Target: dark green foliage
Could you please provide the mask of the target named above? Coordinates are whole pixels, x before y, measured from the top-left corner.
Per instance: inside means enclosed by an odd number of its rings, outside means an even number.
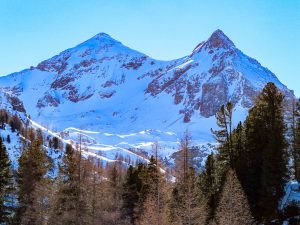
[[[216,179],[215,174],[216,176],[216,164],[215,159],[213,154],[210,154],[207,158],[205,165],[205,170],[199,174],[198,181],[198,186],[203,199],[204,199],[208,207],[209,213],[210,218],[212,218],[217,204],[217,196]]]
[[[57,137],[53,137],[52,142],[52,146],[54,149],[58,149],[59,147],[59,139]]]
[[[14,207],[13,204],[13,180],[11,168],[11,163],[5,146],[3,143],[1,137],[0,139],[0,224],[6,224],[10,222],[12,218],[13,214]]]
[[[209,220],[213,218],[219,201],[220,195],[224,181],[226,172],[228,168],[228,164],[224,164],[224,161],[219,159],[218,155],[217,155],[212,154],[208,156],[205,166],[205,170],[199,174],[198,179],[198,186],[200,195],[202,199],[203,199],[207,206],[208,214],[208,218]]]
[[[149,164],[147,165],[141,163],[136,167],[129,166],[123,185],[123,190],[122,197],[123,201],[122,212],[122,218],[128,220],[132,223],[136,223],[136,222],[142,214],[144,209],[144,203],[148,196],[150,192],[158,181],[158,177],[159,173],[156,167],[156,162],[154,158],[155,157],[151,157]]]
[[[123,192],[122,197],[123,201],[122,212],[122,217],[123,219],[127,219],[132,223],[134,223],[137,218],[135,214],[135,207],[139,200],[140,183],[141,183],[137,170],[133,167],[129,165],[123,186]]]
[[[258,220],[269,221],[273,218],[276,218],[278,213],[278,204],[284,193],[284,187],[287,177],[287,144],[284,136],[286,131],[283,116],[283,110],[282,105],[283,97],[276,87],[273,83],[268,83],[258,98],[255,106],[250,111],[244,125],[245,150],[240,153],[237,160],[239,162],[236,167],[238,175],[248,197],[253,213]]]
[[[49,169],[49,164],[47,160],[47,156],[45,152],[42,147],[40,139],[32,142],[30,146],[25,150],[23,151],[21,156],[19,159],[19,166],[17,175],[18,193],[18,198],[19,206],[17,210],[16,223],[28,224],[32,225],[37,224],[37,215],[34,216],[34,208],[35,197],[34,192],[37,186],[42,185],[44,182],[46,173]],[[30,214],[26,219],[25,218],[24,213]],[[32,211],[33,209],[32,215],[27,211]],[[23,222],[23,219],[26,220],[26,222]]]

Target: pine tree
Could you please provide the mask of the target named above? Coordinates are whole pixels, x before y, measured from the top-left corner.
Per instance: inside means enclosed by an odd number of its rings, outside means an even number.
[[[11,163],[5,146],[2,141],[2,138],[0,138],[0,224],[7,224],[11,221],[13,214],[13,204],[12,200],[13,196],[12,197],[13,191],[13,180],[11,168]]]
[[[239,164],[239,168],[237,172],[248,198],[253,214],[258,220],[269,221],[277,217],[278,204],[284,193],[284,187],[287,177],[287,153],[285,135],[285,126],[283,116],[283,110],[282,105],[283,97],[276,87],[273,83],[268,83],[257,100],[256,104],[250,111],[244,125],[245,138],[245,142],[244,164]]]
[[[210,154],[207,158],[206,162],[205,163],[205,169],[199,175],[197,184],[199,189],[200,195],[200,196],[207,206],[208,210],[209,217],[208,219],[212,218],[215,210],[216,209],[218,192],[216,176],[216,164],[214,154]]]
[[[220,129],[221,130],[215,130],[217,131],[211,129],[212,133],[214,134],[215,138],[220,145],[219,146],[219,157],[228,162],[231,166],[233,162],[234,162],[232,148],[232,122],[233,104],[229,101],[226,105],[222,105],[220,109],[216,114],[216,118],[217,124]]]
[[[139,201],[139,191],[140,187],[139,187],[138,183],[140,183],[137,170],[136,170],[130,165],[127,171],[127,172],[123,186],[123,192],[122,197],[123,201],[122,210],[122,217],[124,220],[128,220],[130,223],[134,224],[135,220],[136,220],[135,207]]]
[[[36,140],[31,143],[31,145],[24,151],[19,159],[19,165],[17,177],[18,191],[18,198],[19,206],[17,210],[16,218],[16,223],[19,224],[29,225],[40,224],[40,218],[37,212],[39,212],[38,203],[37,203],[41,198],[47,202],[43,196],[37,196],[37,187],[42,187],[46,179],[45,175],[46,175],[50,167],[47,158],[46,154],[42,148],[42,144],[40,140]]]
[[[247,199],[234,171],[234,170],[230,169],[227,174],[220,200],[218,207],[216,212],[215,219],[218,225],[248,225],[252,224],[252,218],[251,213]]]

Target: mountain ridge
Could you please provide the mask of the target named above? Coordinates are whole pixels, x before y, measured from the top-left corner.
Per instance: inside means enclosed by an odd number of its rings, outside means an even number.
[[[83,130],[97,131],[97,134],[87,133],[90,147],[94,152],[103,151],[98,154],[108,154],[104,145],[109,145],[113,153],[109,154],[111,159],[120,146],[127,148],[150,148],[152,141],[159,141],[163,145],[167,146],[164,155],[170,155],[175,149],[181,134],[187,127],[193,133],[196,143],[214,142],[210,133],[210,128],[215,126],[214,115],[221,105],[231,100],[235,106],[235,118],[236,122],[245,118],[248,110],[253,104],[256,97],[267,82],[274,82],[288,98],[293,96],[292,92],[278,80],[274,74],[254,59],[249,57],[237,48],[234,44],[221,30],[217,30],[205,41],[201,43],[188,55],[181,58],[168,61],[157,60],[124,45],[107,34],[100,33],[72,48],[68,49],[49,59],[43,61],[35,67],[5,76],[0,78],[1,92],[8,96],[24,108],[34,121],[56,131],[64,133],[65,137],[74,139],[78,132],[68,128],[73,127]]]

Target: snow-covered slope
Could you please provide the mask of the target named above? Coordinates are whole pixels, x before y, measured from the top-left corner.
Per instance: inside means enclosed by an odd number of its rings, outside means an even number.
[[[162,61],[153,59],[144,54],[131,49],[104,33],[99,34],[73,48],[66,50],[50,59],[44,61],[34,67],[0,78],[0,86],[1,96],[14,105],[16,110],[25,111],[36,123],[53,131],[67,139],[77,140],[79,132],[85,136],[91,152],[103,155],[110,159],[114,159],[116,154],[125,154],[128,148],[150,150],[152,141],[158,141],[162,147],[161,156],[168,156],[177,149],[179,138],[187,127],[191,132],[194,139],[194,144],[204,144],[214,141],[210,133],[210,128],[215,126],[215,121],[213,116],[220,106],[228,101],[232,101],[235,105],[235,121],[242,120],[259,92],[267,82],[273,82],[288,96],[292,96],[292,92],[278,80],[274,74],[255,60],[242,53],[222,31],[216,30],[208,40],[197,45],[190,55],[171,61]]]

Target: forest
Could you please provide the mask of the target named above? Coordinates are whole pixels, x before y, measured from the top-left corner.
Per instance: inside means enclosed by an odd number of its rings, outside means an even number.
[[[13,169],[5,143],[10,142],[10,135],[0,138],[0,224],[45,225],[167,225],[223,225],[282,224],[287,221],[291,224],[300,224],[300,204],[293,201],[281,208],[287,182],[300,179],[300,100],[286,100],[274,83],[268,83],[257,98],[246,119],[234,127],[234,105],[230,102],[222,106],[215,116],[218,128],[212,131],[218,145],[217,151],[212,153],[207,157],[204,170],[199,171],[193,167],[192,134],[187,130],[181,138],[171,175],[158,155],[160,148],[158,143],[153,144],[153,153],[148,163],[140,162],[128,164],[118,161],[106,163],[92,157],[82,157],[81,151],[83,147],[80,140],[74,145],[61,143],[57,138],[46,138],[40,130],[36,130],[21,121],[17,115],[12,115],[2,108],[0,112],[0,130],[8,127],[22,138],[23,142],[17,169]],[[44,149],[51,148],[62,154],[57,170],[53,172],[54,162]]]

